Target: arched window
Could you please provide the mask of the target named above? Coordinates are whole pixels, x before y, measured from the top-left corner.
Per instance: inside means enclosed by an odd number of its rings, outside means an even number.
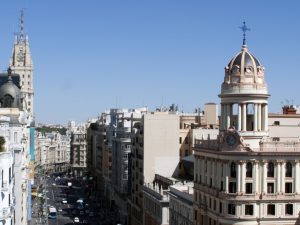
[[[285,175],[287,177],[292,177],[292,166],[291,162],[287,162],[286,164],[286,168]]]
[[[230,170],[231,174],[230,172],[232,178],[235,178],[236,176],[236,165],[233,161],[230,166]]]
[[[267,177],[274,177],[274,164],[271,162],[269,162],[267,168]]]
[[[246,177],[252,178],[252,163],[248,162],[246,165]]]
[[[3,108],[11,108],[12,106],[13,100],[14,100],[12,96],[8,94],[6,94],[3,98],[3,106],[2,104]]]

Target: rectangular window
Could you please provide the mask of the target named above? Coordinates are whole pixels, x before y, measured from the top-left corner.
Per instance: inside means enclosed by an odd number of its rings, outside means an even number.
[[[292,186],[292,182],[286,182],[285,185],[285,193],[293,193]]]
[[[280,121],[274,121],[274,123],[272,123],[276,126],[279,126],[280,125]]]
[[[280,138],[278,137],[273,137],[272,140],[275,141],[280,141]]]
[[[253,215],[253,205],[245,205],[245,215]]]
[[[252,194],[252,183],[246,183],[246,194]]]
[[[186,149],[185,152],[185,156],[186,156],[190,155],[188,153],[188,149]]]
[[[267,215],[275,215],[275,205],[273,204],[268,204],[267,207]]]
[[[233,215],[235,215],[235,205],[233,204],[228,204],[228,214]]]
[[[17,132],[14,132],[14,142],[17,143]]]
[[[219,202],[219,212],[221,215],[222,211],[222,206],[223,208],[222,203],[223,202]]]
[[[223,181],[221,181],[221,188],[220,188],[222,192],[223,190]]]
[[[182,137],[179,138],[179,143],[182,144]]]
[[[229,193],[236,193],[236,182],[229,182]]]
[[[293,204],[286,204],[285,207],[285,215],[293,215]]]
[[[274,193],[274,183],[267,183],[267,193]]]
[[[216,210],[216,200],[214,200],[213,209]]]

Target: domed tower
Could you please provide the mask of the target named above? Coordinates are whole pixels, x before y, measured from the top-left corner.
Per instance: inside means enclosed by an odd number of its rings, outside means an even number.
[[[11,75],[11,70],[9,67],[8,72],[8,76],[7,80],[0,88],[0,108],[19,108],[20,110],[21,104],[20,93],[20,89],[13,83]]]
[[[225,68],[225,74],[224,81],[222,84],[220,97],[221,99],[221,112],[220,133],[223,134],[228,145],[235,144],[235,139],[230,132],[233,132],[242,137],[246,144],[252,147],[257,147],[261,138],[268,135],[268,100],[269,96],[267,86],[264,75],[264,67],[256,57],[250,53],[249,53],[245,38],[245,33],[248,29],[245,24],[241,28],[244,33],[243,45],[241,51],[233,57]]]

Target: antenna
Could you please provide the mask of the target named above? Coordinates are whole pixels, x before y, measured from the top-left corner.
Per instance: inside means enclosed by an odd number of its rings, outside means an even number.
[[[244,20],[243,25],[244,26],[239,27],[243,32],[243,45],[246,45],[246,32],[251,30],[250,29],[250,27],[249,29],[246,25],[246,23]]]

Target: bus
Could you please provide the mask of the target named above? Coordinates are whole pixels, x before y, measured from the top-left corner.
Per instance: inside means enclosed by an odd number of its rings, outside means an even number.
[[[50,206],[48,210],[48,218],[51,219],[56,219],[57,217],[57,211],[55,207],[51,206]]]

